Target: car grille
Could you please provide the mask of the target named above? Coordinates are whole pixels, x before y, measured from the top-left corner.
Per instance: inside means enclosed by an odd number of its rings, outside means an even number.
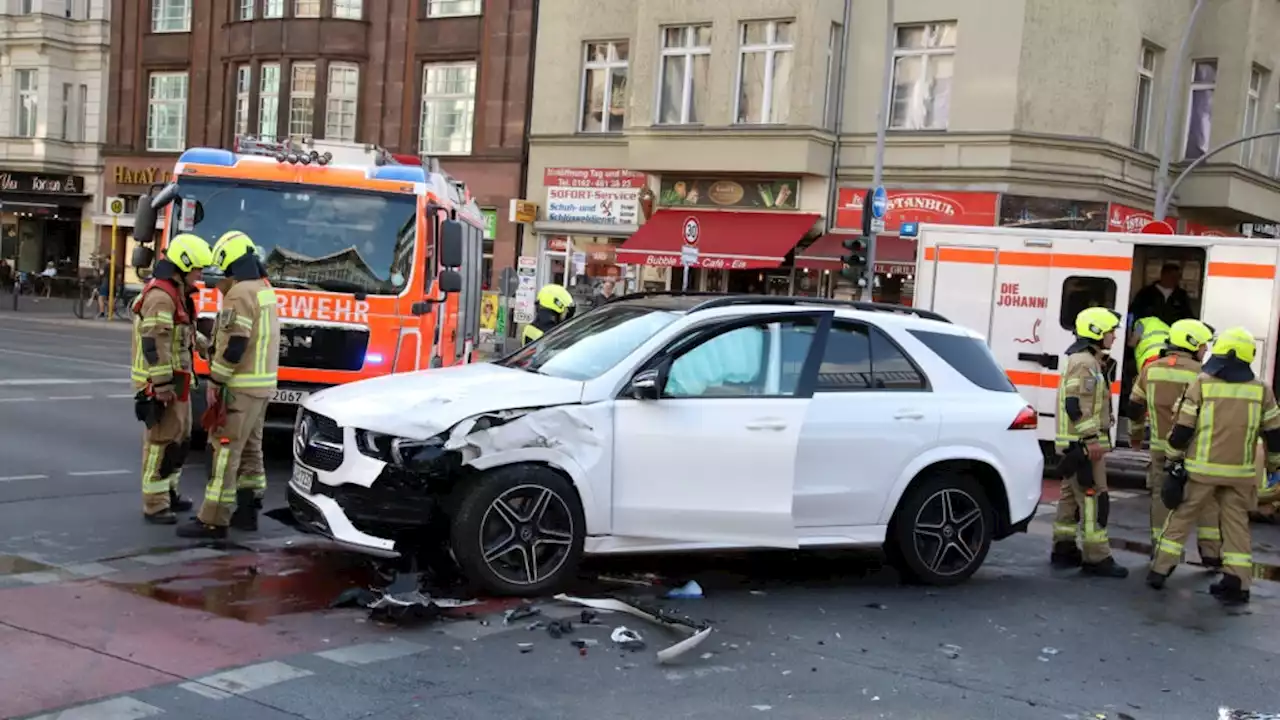
[[[369,342],[369,330],[360,328],[324,327],[301,325],[282,325],[280,332],[279,365],[283,367],[299,367],[320,370],[357,371],[363,367]]]
[[[332,418],[304,409],[299,415],[298,423],[295,429],[294,445],[295,457],[306,466],[325,471],[336,471],[342,464],[344,455],[342,430]],[[307,432],[303,431],[303,425],[307,425]]]
[[[377,537],[396,539],[420,534],[433,525],[444,527],[436,514],[438,507],[436,499],[420,479],[393,468],[386,468],[369,488],[350,484],[332,486],[314,483],[312,493],[332,498],[341,508],[346,517],[357,530]]]

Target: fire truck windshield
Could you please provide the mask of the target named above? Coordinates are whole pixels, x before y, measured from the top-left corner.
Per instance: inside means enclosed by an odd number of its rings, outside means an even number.
[[[229,230],[243,231],[255,242],[274,286],[395,296],[406,290],[412,271],[416,236],[416,196],[309,185],[268,185],[245,182],[183,178],[178,182],[179,198],[173,202],[171,233],[192,232],[212,243]]]

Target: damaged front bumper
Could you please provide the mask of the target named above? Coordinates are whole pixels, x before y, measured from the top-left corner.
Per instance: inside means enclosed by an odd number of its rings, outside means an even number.
[[[395,541],[374,536],[360,531],[353,525],[333,499],[319,494],[307,494],[292,484],[289,488],[288,499],[290,510],[301,529],[322,536],[340,546],[361,553],[391,559],[400,557]]]

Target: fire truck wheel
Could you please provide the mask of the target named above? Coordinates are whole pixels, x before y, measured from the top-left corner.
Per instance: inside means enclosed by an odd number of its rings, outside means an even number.
[[[556,471],[541,465],[521,464],[493,469],[471,480],[460,483],[451,525],[451,547],[463,574],[478,589],[498,595],[521,596],[541,596],[573,579],[582,556],[586,527],[581,503],[571,483]]]

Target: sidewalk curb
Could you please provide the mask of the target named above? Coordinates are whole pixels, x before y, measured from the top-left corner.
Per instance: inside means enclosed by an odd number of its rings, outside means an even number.
[[[97,320],[67,318],[45,317],[9,311],[0,311],[0,320],[16,320],[22,322],[34,323],[67,327],[77,327],[127,331],[132,329],[132,323],[123,320],[113,319],[109,321],[105,320]]]

